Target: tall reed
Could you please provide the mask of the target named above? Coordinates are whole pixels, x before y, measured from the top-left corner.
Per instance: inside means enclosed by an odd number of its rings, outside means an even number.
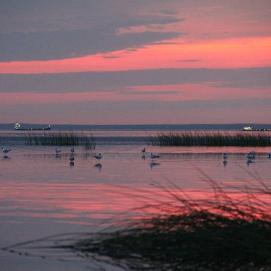
[[[102,233],[95,238],[83,238],[70,247],[85,254],[86,256],[97,255],[109,257],[115,264],[127,266],[133,270],[158,270],[163,271],[174,270],[188,270],[195,271],[199,270],[214,271],[218,270],[261,271],[270,270],[271,262],[271,190],[263,181],[259,187],[232,192],[228,192],[211,180],[208,181],[213,188],[213,194],[201,199],[194,199],[180,188],[173,184],[170,188],[161,186],[162,191],[167,193],[169,201],[164,202],[153,200],[153,204],[148,204],[144,208],[158,208],[152,217],[138,221],[135,226],[105,234]]]
[[[166,146],[256,146],[271,146],[271,138],[270,133],[258,132],[260,133],[255,132],[251,133],[247,132],[235,132],[237,133],[229,132],[183,132],[181,133],[160,133],[156,136],[152,137],[151,142],[153,145]]]
[[[76,146],[81,145],[86,147],[86,149],[95,149],[96,144],[94,139],[92,135],[86,135],[81,133],[67,132],[49,132],[37,133],[33,132],[35,133],[27,133],[25,136],[25,144],[28,145],[54,146]]]

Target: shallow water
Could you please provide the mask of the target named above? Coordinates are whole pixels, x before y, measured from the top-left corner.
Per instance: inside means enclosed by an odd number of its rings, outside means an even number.
[[[140,151],[144,146],[124,145],[109,146],[98,146],[96,151],[103,153],[103,158],[99,167],[91,153],[81,148],[75,149],[75,162],[72,166],[69,162],[70,148],[63,148],[60,157],[56,157],[53,147],[15,146],[9,156],[0,160],[0,247],[5,247],[18,243],[57,234],[79,232],[95,232],[106,227],[121,216],[131,219],[135,216],[142,215],[144,211],[134,208],[142,206],[157,197],[162,200],[164,196],[159,186],[171,187],[172,183],[190,193],[199,193],[210,190],[207,180],[209,178],[230,187],[249,185],[260,179],[271,185],[271,160],[267,156],[270,148],[248,148],[166,147],[147,147],[149,152],[160,153],[160,158],[153,164],[148,156],[143,157]],[[0,251],[1,270],[29,270],[91,270],[91,262],[70,258],[69,262],[63,261],[62,257],[36,257]],[[247,163],[246,154],[250,151],[257,151],[256,159],[251,163]],[[223,156],[224,152],[228,153],[227,163],[223,163]],[[111,266],[108,270],[113,270]]]

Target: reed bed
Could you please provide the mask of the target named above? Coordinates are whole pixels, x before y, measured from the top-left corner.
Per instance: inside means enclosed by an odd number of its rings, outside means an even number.
[[[25,144],[28,145],[54,146],[78,146],[80,145],[85,146],[86,149],[95,149],[96,144],[95,143],[93,136],[86,135],[78,133],[68,132],[45,132],[43,133],[27,133],[25,136]]]
[[[235,133],[231,132],[184,132],[182,133],[160,133],[156,136],[152,137],[151,142],[153,145],[166,146],[242,146],[247,147],[251,146],[254,147],[258,147],[271,146],[271,134],[267,132],[251,132],[253,133],[245,132],[239,132]]]
[[[97,255],[111,259],[116,264],[127,270],[158,270],[162,271],[177,270],[191,270],[214,271],[218,270],[261,271],[271,270],[271,215],[270,211],[271,191],[263,182],[260,188],[248,189],[237,197],[235,193],[231,194],[212,182],[213,190],[213,196],[205,199],[192,199],[181,190],[175,186],[171,189],[162,187],[168,194],[168,197],[176,203],[161,203],[157,206],[155,200],[153,206],[146,206],[145,208],[155,207],[161,212],[149,218],[139,220],[131,227],[105,234],[99,234],[95,237],[79,240],[69,248],[78,251],[87,257]]]

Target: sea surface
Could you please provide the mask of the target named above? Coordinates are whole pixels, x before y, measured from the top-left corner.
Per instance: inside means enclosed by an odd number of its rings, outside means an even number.
[[[68,271],[99,270],[99,264],[92,259],[85,259],[69,251],[63,251],[53,252],[47,249],[44,242],[63,236],[71,236],[83,233],[94,233],[102,230],[109,231],[127,221],[132,222],[137,218],[158,211],[141,208],[151,203],[169,200],[165,189],[178,188],[193,197],[211,193],[210,180],[214,181],[223,186],[233,189],[252,186],[260,180],[271,187],[271,159],[267,158],[271,148],[225,147],[160,147],[148,145],[146,141],[136,139],[161,131],[167,131],[172,129],[124,129],[119,128],[82,130],[82,126],[78,131],[88,133],[93,133],[94,137],[118,138],[118,143],[106,140],[97,145],[95,151],[89,151],[81,147],[75,147],[75,158],[74,165],[70,164],[69,158],[71,152],[70,147],[60,147],[62,153],[56,156],[55,147],[35,146],[24,145],[23,141],[9,140],[15,136],[20,137],[20,132],[15,132],[11,129],[2,129],[0,133],[1,145],[9,146],[12,150],[7,157],[0,156],[0,247],[6,250],[0,250],[0,271]],[[104,156],[99,163],[93,156],[94,152],[101,152]],[[103,264],[104,270],[122,270],[109,264]],[[255,160],[249,161],[246,154],[252,151],[256,152]],[[150,152],[161,155],[156,161],[152,161],[149,157]],[[147,153],[143,156],[141,151],[145,146]],[[223,153],[228,154],[225,160]]]

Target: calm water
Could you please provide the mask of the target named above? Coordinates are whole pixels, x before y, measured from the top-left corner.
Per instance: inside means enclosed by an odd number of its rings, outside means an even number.
[[[74,166],[69,166],[69,148],[62,148],[62,153],[60,157],[55,156],[53,147],[35,147],[15,145],[8,159],[0,159],[0,246],[3,247],[56,234],[79,232],[94,232],[102,229],[118,218],[119,214],[132,220],[134,216],[142,215],[135,208],[150,202],[150,198],[165,198],[158,185],[169,187],[172,182],[188,192],[196,195],[209,189],[201,170],[216,182],[230,186],[240,186],[252,184],[258,177],[271,184],[271,160],[266,157],[271,148],[221,148],[147,147],[149,152],[159,153],[162,157],[153,165],[148,157],[142,158],[140,150],[144,147],[139,145],[114,145],[98,146],[96,151],[104,154],[100,167],[95,166],[96,162],[91,153],[86,153],[84,149],[77,147]],[[59,257],[36,257],[1,251],[0,254],[1,270],[15,271],[50,270],[93,270],[91,262],[71,258],[68,262]],[[257,152],[255,163],[247,164],[246,154],[253,149]],[[227,164],[223,164],[222,153],[228,152]],[[107,270],[114,270],[111,266]]]

